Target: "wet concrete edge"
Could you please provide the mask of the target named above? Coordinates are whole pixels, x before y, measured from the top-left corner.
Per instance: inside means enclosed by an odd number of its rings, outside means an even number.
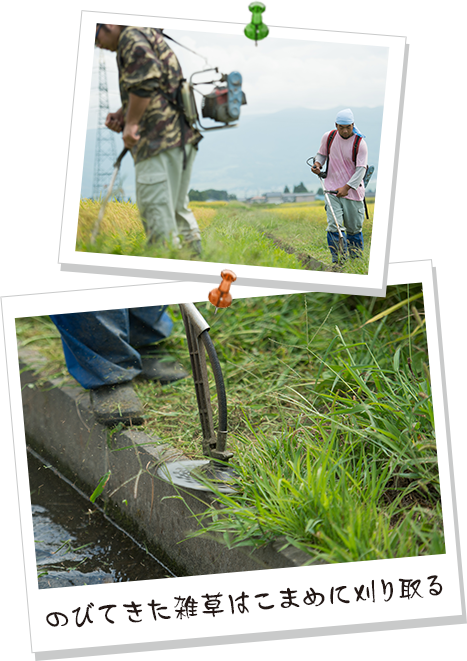
[[[184,503],[179,497],[180,493],[170,484],[154,476],[156,467],[165,462],[181,460],[183,456],[168,445],[154,445],[154,439],[139,430],[127,429],[113,434],[95,421],[90,407],[89,392],[70,379],[45,379],[40,375],[46,361],[36,350],[20,347],[19,352],[25,432],[33,447],[66,471],[68,475],[87,487],[87,494],[92,494],[99,480],[110,469],[111,476],[99,501],[101,505],[105,499],[111,513],[119,514],[133,526],[132,535],[145,538],[164,554],[163,562],[169,560],[184,575],[199,575],[294,567],[310,562],[309,556],[292,547],[281,551],[281,540],[255,551],[244,548],[228,550],[224,544],[206,535],[187,540],[187,535],[200,527],[192,514],[201,515],[213,498],[204,492],[183,490]],[[139,479],[134,479],[142,469]]]

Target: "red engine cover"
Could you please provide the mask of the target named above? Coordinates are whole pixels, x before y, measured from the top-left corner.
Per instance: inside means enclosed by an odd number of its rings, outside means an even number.
[[[216,101],[218,105],[222,105],[226,103],[227,103],[228,95],[228,89],[226,88],[216,88],[215,87],[214,92],[216,96]]]

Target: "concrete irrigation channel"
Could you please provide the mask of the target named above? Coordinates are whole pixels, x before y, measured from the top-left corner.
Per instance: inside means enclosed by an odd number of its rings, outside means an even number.
[[[107,514],[147,547],[177,575],[199,575],[294,567],[310,562],[310,557],[295,549],[279,550],[283,543],[279,541],[252,552],[243,548],[229,550],[223,543],[207,535],[187,539],[187,535],[195,530],[198,525],[192,513],[201,515],[214,498],[209,493],[183,489],[183,500],[177,497],[180,493],[172,484],[155,476],[156,468],[162,464],[180,461],[183,457],[167,444],[154,445],[154,439],[139,430],[126,429],[109,436],[108,430],[96,422],[92,413],[88,392],[71,379],[48,380],[41,375],[46,360],[36,351],[29,348],[19,348],[25,430],[29,445],[87,494],[91,495],[102,476],[111,471],[110,479],[97,502],[106,508]],[[139,478],[135,479],[142,468]]]

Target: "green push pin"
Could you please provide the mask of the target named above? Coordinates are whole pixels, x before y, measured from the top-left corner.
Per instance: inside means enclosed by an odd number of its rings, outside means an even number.
[[[255,41],[255,46],[257,46],[258,40],[264,39],[269,34],[269,30],[267,26],[263,24],[261,15],[265,10],[266,8],[264,4],[260,2],[253,2],[249,5],[249,9],[252,13],[252,18],[251,23],[246,26],[244,30],[244,35]]]

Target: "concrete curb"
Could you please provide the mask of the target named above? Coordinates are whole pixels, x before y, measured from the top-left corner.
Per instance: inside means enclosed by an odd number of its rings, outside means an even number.
[[[155,548],[155,554],[178,575],[199,575],[293,567],[300,566],[311,560],[309,556],[293,548],[280,552],[280,541],[252,552],[243,548],[228,550],[224,544],[206,535],[186,540],[187,535],[199,527],[190,510],[195,514],[202,514],[213,499],[209,494],[187,490],[183,492],[184,503],[172,485],[154,476],[155,468],[163,462],[179,460],[183,457],[167,445],[154,445],[154,439],[140,431],[129,429],[113,434],[95,421],[90,407],[89,392],[80,387],[72,378],[47,380],[40,376],[46,361],[36,350],[19,349],[25,431],[30,445],[46,457],[72,480],[80,484],[89,495],[93,492],[99,480],[110,469],[111,476],[99,501],[105,500],[111,516],[122,519],[135,537],[148,542]]]

